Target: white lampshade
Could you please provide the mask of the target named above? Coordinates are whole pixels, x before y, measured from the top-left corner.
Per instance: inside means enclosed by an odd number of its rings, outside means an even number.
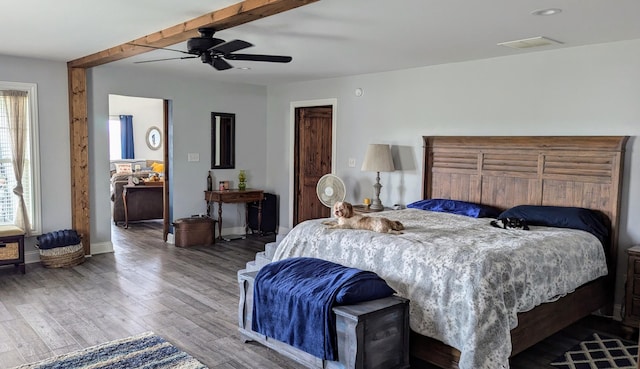
[[[362,171],[385,172],[391,172],[395,170],[389,145],[385,144],[370,144],[366,152],[361,169]]]

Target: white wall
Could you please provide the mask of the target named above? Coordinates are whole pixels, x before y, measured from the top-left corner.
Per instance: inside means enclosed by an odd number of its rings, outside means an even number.
[[[406,203],[419,199],[422,161],[422,135],[631,135],[627,150],[623,189],[617,298],[620,303],[626,256],[624,251],[633,244],[640,244],[640,173],[640,151],[637,137],[640,129],[640,39],[623,42],[517,55],[507,57],[367,75],[275,86],[269,88],[209,81],[187,76],[146,73],[141,69],[104,66],[93,68],[89,74],[89,151],[92,242],[110,244],[110,214],[108,170],[108,95],[113,94],[173,100],[173,157],[174,219],[205,211],[202,192],[205,188],[210,152],[210,111],[237,113],[237,170],[214,170],[214,181],[237,178],[238,169],[248,170],[250,187],[263,188],[280,196],[280,225],[290,225],[289,198],[290,129],[289,108],[292,101],[337,98],[337,174],[346,181],[349,201],[357,202],[372,194],[373,174],[359,171],[367,143],[389,143],[402,156],[401,171],[381,174],[383,204]],[[37,83],[39,96],[43,224],[43,232],[71,227],[71,210],[67,74],[66,63],[0,56],[0,80]],[[225,227],[243,224],[243,212],[240,206],[224,206]],[[189,152],[200,154],[200,162],[186,162]],[[356,158],[356,168],[347,167],[348,158]],[[354,95],[356,87],[365,90],[361,98]],[[26,242],[31,252],[34,239]]]
[[[266,180],[266,122],[266,87],[219,82],[181,74],[164,74],[160,77],[157,72],[145,72],[142,68],[105,65],[90,69],[88,77],[89,105],[89,160],[93,173],[90,185],[91,210],[92,250],[95,242],[101,250],[108,250],[110,241],[109,158],[106,122],[109,114],[108,105],[110,94],[172,100],[173,129],[168,132],[170,141],[170,165],[173,164],[173,172],[170,181],[172,188],[173,220],[206,211],[204,196],[207,173],[210,167],[211,112],[236,113],[236,169],[213,170],[214,183],[220,180],[236,180],[239,169],[247,170],[249,187],[265,188]],[[244,224],[244,207],[235,204],[223,205],[223,227],[232,228]],[[199,162],[187,162],[189,152],[199,154]],[[212,69],[211,73],[223,73]]]
[[[348,191],[347,200],[360,203],[363,197],[371,197],[375,174],[359,171],[368,143],[386,143],[394,146],[396,161],[401,156],[401,170],[391,173],[381,173],[382,192],[381,199],[384,204],[406,204],[421,198],[422,135],[633,135],[628,144],[623,187],[619,261],[617,277],[616,301],[621,303],[626,263],[625,249],[640,242],[640,168],[640,144],[637,139],[640,129],[640,40],[523,54],[514,56],[350,77],[273,86],[268,89],[268,109],[267,186],[278,189],[280,197],[280,225],[291,225],[289,175],[286,163],[290,163],[290,101],[337,98],[337,174],[345,181]],[[347,166],[349,157],[357,159],[355,169]],[[362,88],[364,93],[360,98],[354,95],[355,88]]]
[[[134,147],[135,159],[163,161],[163,144],[156,150],[150,149],[147,144],[146,135],[149,128],[153,126],[157,127],[163,135],[164,109],[164,104],[162,99],[158,99],[117,95],[109,95],[109,113],[110,117],[122,115],[132,115],[134,134]]]
[[[37,83],[40,153],[40,169],[42,188],[42,232],[48,232],[63,229],[71,228],[71,193],[69,152],[70,148],[69,129],[69,109],[67,89],[67,70],[66,63],[5,56],[0,55],[0,80],[5,81],[31,83]],[[36,241],[35,237],[28,237],[25,241],[25,253],[28,260],[39,260],[38,252],[33,246]]]

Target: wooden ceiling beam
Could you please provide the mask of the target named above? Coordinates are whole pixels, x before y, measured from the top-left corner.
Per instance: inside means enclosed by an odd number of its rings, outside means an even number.
[[[154,50],[151,48],[137,45],[141,45],[157,47],[167,47],[185,41],[190,38],[199,36],[198,29],[204,27],[213,28],[217,31],[233,27],[308,4],[319,0],[246,0],[212,12],[179,24],[108,49],[68,62],[68,68],[89,68],[123,59]]]
[[[82,236],[85,254],[91,254],[90,233],[90,207],[88,163],[89,151],[88,140],[87,79],[87,69],[147,52],[153,50],[147,47],[130,45],[134,44],[158,47],[167,47],[199,35],[198,28],[207,27],[222,30],[246,23],[314,2],[319,0],[246,0],[225,8],[212,12],[177,25],[111,48],[71,61],[67,63],[69,75],[70,126],[72,202],[71,200],[72,222],[73,226]]]

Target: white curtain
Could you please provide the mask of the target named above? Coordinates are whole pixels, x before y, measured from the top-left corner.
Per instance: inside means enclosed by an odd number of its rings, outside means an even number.
[[[9,132],[11,140],[12,161],[16,182],[16,187],[12,190],[18,199],[16,215],[14,222],[15,225],[25,230],[27,237],[31,227],[23,195],[23,191],[22,180],[24,164],[24,152],[26,144],[27,122],[28,96],[26,91],[5,90],[0,92],[0,104],[3,104],[8,118],[9,128]]]

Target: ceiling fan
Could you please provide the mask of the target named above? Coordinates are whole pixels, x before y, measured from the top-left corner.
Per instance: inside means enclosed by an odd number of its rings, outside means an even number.
[[[200,58],[202,62],[210,65],[218,70],[226,70],[234,67],[225,60],[255,61],[264,62],[289,63],[293,58],[289,56],[272,55],[250,54],[238,54],[234,52],[253,46],[251,43],[241,40],[234,40],[227,42],[221,39],[213,37],[216,29],[210,28],[199,28],[200,37],[191,38],[187,42],[187,51],[137,44],[131,44],[136,46],[147,47],[155,49],[175,51],[180,53],[189,54],[188,56],[140,61],[134,63],[144,63],[170,60]]]

